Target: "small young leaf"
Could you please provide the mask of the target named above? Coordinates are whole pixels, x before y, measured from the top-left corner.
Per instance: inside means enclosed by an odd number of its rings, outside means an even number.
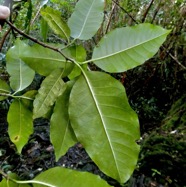
[[[97,31],[101,25],[101,22],[102,24],[104,13],[103,15],[104,5],[104,0],[79,0],[77,4],[76,5],[75,10],[71,17],[69,19],[68,24],[70,28],[71,32],[71,36],[76,39],[87,40],[94,36]]]
[[[92,174],[87,172],[82,172],[64,168],[60,167],[56,167],[43,172],[30,181],[31,184],[32,182],[33,187],[42,187],[46,186],[53,187],[109,187],[111,186],[107,184],[107,182],[102,179],[97,175]]]
[[[57,99],[54,109],[51,119],[50,132],[50,138],[55,150],[56,161],[63,155],[66,153],[70,146],[71,146],[78,142],[77,141],[76,137],[70,124],[69,116],[68,113],[69,97],[73,84],[72,82],[68,82],[67,84],[67,88],[66,89],[61,96]]]
[[[21,53],[24,51],[27,46],[23,41],[22,43],[19,39],[15,41],[15,46],[13,47],[8,51],[6,59],[7,63],[7,70],[10,76],[10,85],[13,90],[17,92],[18,92],[24,89],[28,86],[30,85],[34,78],[35,74],[35,73],[28,65],[23,62],[20,58]]]
[[[27,142],[29,138],[29,137],[33,132],[33,125],[32,116],[32,112],[25,107],[20,100],[14,100],[12,104],[10,106],[8,113],[8,118],[7,116],[8,122],[8,133],[12,142],[16,145],[19,154],[20,153],[21,153],[23,147]]]
[[[167,35],[170,33],[170,30],[166,30],[158,26],[153,25],[146,23],[142,24],[135,26],[131,27],[119,28],[112,31],[104,37],[103,37],[98,46],[94,49],[93,54],[92,61],[99,67],[105,71],[110,72],[123,72],[127,70],[135,67],[143,63],[154,55],[165,40]]]
[[[65,58],[60,54],[50,49],[45,48],[37,44],[36,44],[32,46],[33,47],[28,46],[25,48],[21,55],[21,59],[39,74],[44,76],[48,76],[51,72],[58,68],[65,68],[65,70],[63,74],[63,77],[67,76],[71,71],[73,68],[74,64],[70,63],[72,62],[67,62]],[[68,49],[67,51],[62,51],[65,53],[69,53]]]
[[[9,85],[4,81],[0,79],[0,94],[6,94],[10,93],[11,91],[11,89]],[[1,101],[7,98],[7,96],[2,96],[0,95],[0,101]]]
[[[58,96],[62,94],[66,87],[66,86],[61,78],[63,74],[63,70],[59,69],[55,69],[50,75],[45,78],[41,85],[40,89],[39,89],[34,101],[34,114],[33,118],[35,119],[36,118],[43,117],[50,109],[56,100]]]
[[[59,11],[55,10],[50,7],[46,7],[45,9],[41,10],[41,14],[43,18],[47,21],[48,25],[50,26],[53,31],[61,37],[67,40],[69,40],[70,32],[70,30],[67,24],[62,20],[61,13]]]

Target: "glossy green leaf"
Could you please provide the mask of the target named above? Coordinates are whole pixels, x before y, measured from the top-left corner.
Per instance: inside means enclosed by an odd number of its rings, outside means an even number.
[[[11,92],[11,89],[9,85],[4,81],[0,79],[0,94],[8,94]],[[0,101],[1,101],[7,98],[7,96],[2,96],[0,95]]]
[[[57,99],[54,109],[51,119],[50,126],[50,137],[52,144],[53,144],[56,158],[56,161],[63,155],[66,153],[69,148],[70,147],[74,145],[77,141],[76,137],[70,124],[69,116],[68,113],[69,97],[73,84],[74,83],[70,82],[68,84],[67,82],[67,87],[66,89],[61,96]]]
[[[154,55],[165,40],[167,35],[170,33],[170,30],[166,30],[158,26],[151,25],[151,24],[146,23],[144,24],[140,24],[136,26],[132,27],[119,28],[112,31],[104,37],[103,37],[98,46],[94,49],[93,54],[92,61],[99,67],[104,70],[108,72],[122,72],[135,67],[143,63]]]
[[[50,109],[56,100],[58,96],[62,94],[66,87],[66,86],[61,78],[63,74],[63,70],[59,69],[55,69],[50,75],[46,77],[42,83],[37,95],[36,96],[33,104],[34,106],[33,114],[34,119],[36,118],[43,117]]]
[[[60,54],[50,49],[45,48],[37,44],[36,44],[31,47],[29,46],[25,47],[25,48],[21,55],[21,59],[39,74],[44,76],[48,76],[52,71],[58,68],[65,68],[65,70],[63,74],[63,77],[67,76],[71,71],[74,65],[70,62],[67,62],[65,58]],[[63,52],[68,54],[68,52],[64,51]]]
[[[9,109],[8,114],[7,121],[8,119],[8,133],[12,142],[16,145],[18,152],[21,153],[23,147],[27,142],[29,138],[29,137],[33,132],[33,125],[32,116],[32,112],[27,109],[22,103],[20,100],[14,100]]]
[[[82,172],[64,168],[60,167],[56,167],[51,169],[50,169],[42,173],[37,176],[32,180],[29,182],[32,182],[33,186],[34,187],[42,187],[46,186],[53,187],[110,187],[107,183],[106,181],[102,180],[99,176],[86,172]]]
[[[6,58],[7,70],[10,76],[10,85],[12,89],[16,92],[18,92],[24,89],[30,85],[34,78],[35,74],[35,72],[26,64],[20,59],[20,56],[27,46],[24,42],[22,42],[18,39],[15,43],[15,44],[8,52]]]
[[[101,25],[101,22],[102,24],[104,13],[103,15],[104,5],[104,0],[79,0],[76,5],[75,10],[72,15],[69,19],[68,24],[70,28],[71,32],[71,36],[76,39],[80,39],[85,40],[89,39],[94,36],[97,31]]]
[[[41,10],[41,14],[43,18],[47,21],[48,25],[50,26],[52,30],[62,38],[67,39],[65,40],[69,40],[70,34],[70,30],[67,24],[63,21],[61,16],[61,12],[60,12],[57,10],[55,10],[50,7],[46,7],[45,9]]]
[[[69,104],[69,113],[71,124],[78,140],[82,143],[91,158],[104,173],[122,183],[128,180],[132,173],[136,165],[139,151],[139,147],[135,141],[139,139],[139,125],[137,116],[130,106],[123,86],[120,82],[111,77],[111,76],[101,72],[85,72],[76,82],[72,89]]]

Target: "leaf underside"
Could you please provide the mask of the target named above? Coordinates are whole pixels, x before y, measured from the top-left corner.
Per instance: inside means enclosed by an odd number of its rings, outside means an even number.
[[[34,187],[48,186],[53,187],[99,187],[110,187],[110,185],[108,185],[106,181],[102,180],[99,176],[86,172],[81,172],[73,170],[60,167],[57,167],[50,169],[40,174],[30,182],[35,181],[32,183]],[[46,185],[41,185],[42,183]],[[38,183],[40,184],[35,184]]]
[[[137,160],[139,151],[139,147],[135,142],[139,137],[139,127],[137,115],[135,113],[131,108],[128,103],[124,88],[120,83],[109,75],[99,72],[85,72],[77,81],[73,87],[70,97],[69,112],[71,124],[78,140],[81,142],[92,159],[104,173],[117,180],[122,183],[128,180],[134,170]]]
[[[25,50],[26,44],[18,39],[15,43],[15,46],[10,49],[7,54],[6,61],[7,59],[7,70],[10,76],[10,85],[13,90],[17,92],[21,91],[31,84],[32,80],[33,81],[35,74],[35,73],[28,65],[23,62],[20,58],[21,53]]]
[[[92,38],[95,34],[101,25],[101,22],[102,24],[104,13],[103,15],[104,5],[104,0],[80,0],[76,5],[75,10],[71,17],[69,18],[68,23],[69,26],[71,31],[71,36],[76,39],[80,39],[85,40]]]
[[[144,24],[140,24],[136,26],[131,27],[119,28],[114,30],[109,33],[104,37],[102,39],[98,45],[93,52],[92,61],[100,68],[108,72],[123,72],[135,67],[143,63],[147,60],[155,55],[159,48],[165,40],[167,35],[170,33],[170,30],[166,30],[161,27],[146,23]]]

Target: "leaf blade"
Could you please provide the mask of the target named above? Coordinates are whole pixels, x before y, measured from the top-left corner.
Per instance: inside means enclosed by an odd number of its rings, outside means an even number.
[[[108,72],[123,72],[127,70],[135,67],[143,63],[154,55],[165,40],[170,31],[157,26],[150,24],[146,23],[144,24],[140,24],[136,26],[116,29],[112,31],[101,40],[99,46],[94,49],[92,58],[95,64],[102,69]]]
[[[81,172],[69,169],[59,167],[55,167],[55,168],[50,169],[42,173],[37,176],[31,181],[29,182],[33,182],[33,186],[36,187],[46,186],[57,187],[62,187],[60,186],[69,187],[79,187],[77,186],[85,187],[89,186],[90,187],[98,187],[96,186],[103,187],[109,187],[109,185],[103,180],[98,176],[87,172]],[[46,184],[42,186],[42,182]],[[40,182],[40,184],[35,184],[38,182]]]
[[[70,28],[71,32],[71,36],[76,39],[80,39],[85,40],[90,39],[97,31],[101,25],[103,19],[104,1],[102,0],[80,0],[76,5],[75,10],[71,17],[69,19],[68,24]]]
[[[10,85],[13,90],[17,92],[21,91],[31,84],[32,80],[33,81],[35,74],[35,72],[26,64],[20,59],[20,56],[22,52],[25,49],[26,45],[25,43],[20,41],[21,40],[16,40],[15,45],[15,46],[10,49],[7,54],[6,61],[7,59],[7,70],[10,76]]]
[[[21,153],[23,147],[27,142],[29,138],[29,137],[33,132],[33,125],[32,116],[32,112],[27,109],[22,103],[20,100],[14,100],[9,109],[8,114],[7,121],[8,119],[8,133],[12,142],[16,145],[18,152]]]
[[[46,7],[45,9],[41,10],[41,14],[43,18],[47,21],[48,25],[50,26],[53,31],[61,37],[67,40],[69,40],[70,34],[70,30],[67,24],[63,21],[61,17],[61,13],[59,11],[55,10],[50,7]]]
[[[56,162],[63,154],[65,154],[69,147],[77,143],[77,140],[73,130],[71,126],[68,113],[69,97],[73,85],[72,83],[70,84],[71,83],[67,84],[67,87],[63,94],[58,98],[55,105],[53,114],[51,118],[50,133],[50,137],[52,144],[53,144],[56,158]]]
[[[65,58],[61,55],[58,53],[54,51],[43,47],[37,44],[36,44],[32,46],[33,47],[28,46],[25,48],[21,55],[21,59],[39,74],[44,76],[48,76],[50,73],[56,69],[61,68],[65,69],[65,71],[63,75],[64,76],[70,72],[74,65],[70,62],[67,62]],[[68,54],[68,51],[67,52]]]
[[[135,142],[139,137],[139,129],[137,116],[129,106],[123,86],[117,81],[107,74],[98,72],[85,72],[87,73],[80,77],[73,87],[70,98],[69,113],[71,123],[77,138],[83,145],[92,159],[98,166],[101,170],[111,177],[123,183],[129,178],[133,171],[138,158],[139,148]],[[109,168],[107,167],[109,162]]]
[[[34,120],[36,118],[42,117],[47,114],[47,113],[50,109],[50,108],[54,103],[59,95],[61,95],[65,89],[65,85],[62,79],[61,78],[63,74],[63,70],[59,69],[55,69],[50,75],[46,77],[42,83],[37,95],[36,94],[34,102],[33,104],[34,108],[33,112],[33,116]]]

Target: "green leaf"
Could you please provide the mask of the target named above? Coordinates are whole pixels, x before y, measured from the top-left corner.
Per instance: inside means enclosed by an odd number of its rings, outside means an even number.
[[[30,85],[34,78],[35,74],[35,72],[26,64],[20,59],[20,56],[27,46],[23,41],[22,43],[19,39],[15,41],[15,46],[10,49],[7,54],[6,59],[7,66],[7,70],[10,76],[10,85],[13,90],[17,92],[18,92],[24,89],[28,86]]]
[[[143,63],[154,55],[165,40],[167,35],[170,33],[170,30],[166,30],[158,26],[151,25],[151,24],[146,23],[144,24],[140,24],[136,26],[132,27],[119,28],[112,31],[104,37],[103,37],[98,46],[94,49],[93,54],[92,61],[99,67],[105,71],[110,72],[122,72],[135,67]]]
[[[53,187],[110,187],[107,183],[98,176],[87,172],[81,172],[73,170],[60,167],[55,167],[44,172],[35,177],[34,179],[29,182],[32,182],[33,183],[33,187],[42,187],[46,186]]]
[[[11,91],[11,89],[9,85],[4,81],[0,79],[0,94],[9,94]],[[0,101],[1,101],[7,98],[7,96],[0,96]]]
[[[111,77],[111,76],[101,72],[85,72],[76,82],[72,89],[69,104],[69,113],[71,124],[78,140],[82,143],[91,158],[104,173],[122,183],[128,180],[132,173],[136,165],[139,151],[139,147],[135,142],[139,137],[139,125],[137,116],[130,106],[123,86],[120,82]]]
[[[43,18],[47,21],[48,25],[50,26],[52,30],[62,38],[67,39],[65,40],[69,40],[70,34],[70,30],[67,24],[62,20],[61,13],[59,11],[55,10],[50,7],[46,7],[45,9],[41,10],[41,14]]]
[[[13,179],[18,180],[18,176],[14,173],[9,173],[11,174],[8,174],[9,179],[5,179],[5,177],[0,183],[0,187],[30,187],[30,185],[28,184],[17,184],[17,183],[10,180],[10,178]]]
[[[46,77],[42,83],[37,95],[36,96],[33,104],[34,106],[34,111],[33,109],[34,117],[33,115],[34,120],[36,118],[43,117],[50,109],[56,100],[58,96],[62,94],[66,87],[66,86],[61,78],[63,74],[63,70],[59,69],[55,69],[50,75]]]
[[[86,52],[83,46],[79,45],[75,46],[73,46],[69,49],[71,50],[71,54],[80,65],[81,63],[82,62],[86,60]],[[68,76],[69,79],[71,80],[80,75],[81,74],[81,70],[78,66],[74,66],[73,70],[71,72]],[[85,68],[87,68],[87,64],[86,64],[82,66],[84,67],[83,68],[87,69]]]
[[[76,5],[75,10],[72,15],[69,19],[68,24],[70,28],[71,32],[71,36],[76,39],[80,39],[85,40],[89,39],[94,36],[97,31],[101,25],[101,22],[102,24],[104,13],[103,15],[104,5],[104,0],[79,0],[77,4]]]
[[[64,74],[63,72],[63,77],[67,76],[71,71],[74,66],[75,65],[70,62],[67,62],[65,58],[60,54],[50,49],[45,48],[37,44],[36,44],[31,47],[29,46],[25,47],[24,51],[22,51],[21,58],[22,60],[38,73],[41,75],[46,76],[47,76],[53,71],[56,69],[61,68],[65,69]],[[71,53],[68,51],[62,51],[65,53]]]
[[[51,118],[50,133],[50,138],[55,150],[56,161],[63,155],[66,153],[69,148],[70,147],[74,145],[77,141],[76,137],[70,124],[69,116],[68,113],[69,97],[73,84],[74,83],[71,82],[67,83],[67,87],[66,89],[61,96],[57,99],[54,109],[53,114]]]
[[[23,147],[27,142],[29,138],[29,137],[33,132],[33,125],[32,116],[32,112],[27,109],[22,103],[20,100],[14,100],[12,104],[10,106],[8,113],[8,119],[7,117],[8,123],[8,133],[12,142],[16,145],[18,152],[21,153]]]
[[[28,91],[22,95],[22,100],[21,98],[22,103],[26,106],[25,107],[32,111],[33,109],[33,102],[36,95],[38,93],[37,90],[30,90]]]
[[[46,42],[47,41],[47,37],[49,29],[47,22],[48,21],[45,21],[42,17],[40,25],[40,31],[43,41]]]

